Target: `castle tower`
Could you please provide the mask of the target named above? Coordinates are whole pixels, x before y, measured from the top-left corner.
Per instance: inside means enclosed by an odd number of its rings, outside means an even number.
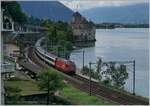
[[[71,26],[73,30],[73,35],[75,42],[82,42],[87,41],[85,42],[89,41],[87,42],[95,41],[95,28],[93,27],[93,23],[92,25],[90,21],[89,23],[86,19],[87,18],[82,17],[82,15],[78,12],[76,12],[72,15]]]

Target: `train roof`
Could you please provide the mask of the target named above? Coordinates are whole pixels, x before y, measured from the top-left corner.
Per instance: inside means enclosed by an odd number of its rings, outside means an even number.
[[[41,43],[44,38],[45,40],[45,37],[40,38],[38,41],[37,41],[35,45],[38,50],[39,51],[43,54],[46,54],[46,56],[51,58],[55,60],[58,59],[65,61],[65,62],[70,61],[72,60],[63,59],[65,58],[58,57],[48,52],[44,52],[46,51],[41,47]]]
[[[58,57],[54,55],[50,53],[49,53],[42,48],[41,45],[41,41],[46,38],[43,37],[41,38],[36,42],[35,46],[38,50],[39,51],[43,54],[46,54],[46,56],[54,59],[54,60]]]

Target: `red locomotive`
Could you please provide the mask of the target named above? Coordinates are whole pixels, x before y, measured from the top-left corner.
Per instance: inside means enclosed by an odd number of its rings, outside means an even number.
[[[75,62],[69,61],[71,60],[67,60],[60,58],[59,58],[54,55],[50,53],[45,53],[43,49],[41,48],[37,48],[36,51],[36,55],[42,59],[42,60],[47,61],[45,62],[53,66],[57,69],[65,73],[70,74],[75,74],[76,72],[76,67],[74,63]]]
[[[75,65],[72,61],[61,59],[56,59],[55,62],[55,67],[60,70],[66,73],[71,73],[75,74],[76,69]]]

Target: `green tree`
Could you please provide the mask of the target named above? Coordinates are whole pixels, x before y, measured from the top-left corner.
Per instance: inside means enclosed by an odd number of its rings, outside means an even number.
[[[49,94],[51,94],[51,98],[53,98],[53,96],[54,92],[55,92],[63,87],[64,84],[63,83],[62,77],[59,76],[61,75],[59,75],[55,72],[54,72],[51,70],[42,70],[42,72],[37,76],[39,77],[38,81],[38,85],[41,90],[47,91],[48,95],[47,100],[48,103],[49,101]]]
[[[10,102],[12,103],[10,104],[14,104],[18,101],[20,101],[21,94],[20,96],[21,89],[17,87],[15,87],[5,86],[5,94],[6,104]]]
[[[52,34],[54,43],[56,43],[56,45],[59,39],[57,39],[57,30],[55,24],[53,27]]]
[[[13,20],[14,21],[20,23],[18,24],[22,24],[26,22],[27,22],[27,17],[25,13],[23,12],[22,11],[22,10],[18,2],[14,1],[3,1],[1,5],[3,10],[4,10],[3,14],[7,16],[11,16]]]
[[[40,19],[36,17],[32,16],[30,16],[29,18],[28,16],[27,24],[38,26],[40,26],[42,24],[43,20],[44,19]]]
[[[127,70],[125,65],[122,65],[116,66],[116,64],[111,62],[110,64],[109,62],[109,69],[111,77],[113,84],[116,88],[123,89],[124,87],[125,82],[128,77],[128,75]]]
[[[101,72],[103,71],[102,68],[104,65],[104,63],[103,63],[101,58],[98,58],[98,60],[96,64],[96,72],[97,78],[100,82],[102,78],[102,76]]]
[[[70,25],[67,26],[67,32],[66,30],[67,34],[67,40],[73,43],[73,31]]]
[[[53,26],[53,22],[50,20],[43,20],[43,23],[42,21],[41,26],[49,28]]]
[[[68,51],[71,51],[73,47],[73,37],[72,30],[68,23],[60,21],[56,22],[53,22],[49,20],[45,20],[42,24],[42,26],[47,27],[48,29],[46,38],[48,39],[48,44],[52,45],[54,49],[52,50],[57,50],[53,52],[57,52],[59,56],[59,53],[63,54],[63,57],[69,57],[65,55],[70,52]],[[60,48],[61,45],[61,50]]]
[[[106,76],[106,77],[102,82],[103,84],[108,85],[112,85],[112,81],[111,78],[110,78]]]
[[[55,44],[56,45],[58,41],[57,32],[58,32],[56,28],[55,23],[53,23],[53,22],[49,20],[45,20],[42,24],[43,27],[47,27],[48,29],[48,30],[46,34],[46,40],[49,42],[51,42],[51,44]]]
[[[68,24],[66,22],[58,21],[56,24],[57,29],[61,31],[65,31],[66,33],[68,26]]]
[[[64,44],[67,51],[71,51],[73,48],[73,44],[71,42],[67,41],[66,40],[65,44]]]
[[[56,38],[60,40],[58,41],[63,41],[61,40],[66,41],[67,39],[67,37],[65,32],[63,31],[58,31],[58,36],[57,37],[59,38]]]

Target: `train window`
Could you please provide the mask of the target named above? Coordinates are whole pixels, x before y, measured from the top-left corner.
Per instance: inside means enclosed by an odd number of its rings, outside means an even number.
[[[70,61],[66,61],[66,63],[75,67],[75,66],[74,62]]]
[[[54,60],[49,57],[47,57],[50,61],[54,62]]]
[[[47,56],[46,57],[46,58],[53,62],[54,62],[54,60]],[[44,58],[46,56],[44,55],[38,51]]]

